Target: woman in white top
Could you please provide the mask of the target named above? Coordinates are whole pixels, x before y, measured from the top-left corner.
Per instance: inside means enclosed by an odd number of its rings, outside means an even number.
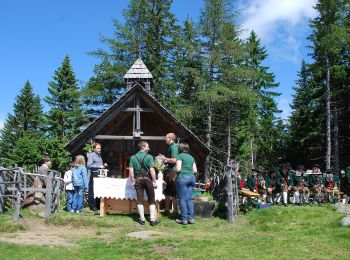
[[[73,207],[72,209],[73,200],[74,188],[72,182],[72,169],[73,169],[75,165],[74,162],[70,162],[69,165],[69,170],[65,172],[64,177],[65,188],[67,195],[66,210],[69,212],[74,212]]]

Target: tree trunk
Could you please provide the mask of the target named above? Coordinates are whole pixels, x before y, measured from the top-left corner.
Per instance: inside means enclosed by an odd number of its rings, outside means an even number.
[[[326,139],[327,137],[326,146],[326,169],[330,169],[331,167],[331,98],[330,79],[331,75],[330,74],[330,68],[329,59],[327,53],[325,54],[326,64]]]
[[[211,147],[211,142],[212,124],[212,105],[211,100],[209,97],[208,106],[208,113],[207,120],[208,118],[207,127],[206,139],[207,139],[206,145],[210,151]],[[207,182],[211,171],[210,160],[210,152],[208,156],[206,157],[205,168],[205,182]]]
[[[332,174],[339,176],[339,167],[340,169],[339,162],[339,134],[338,117],[338,112],[335,108],[334,117],[334,173]]]
[[[231,155],[231,139],[230,124],[231,124],[230,115],[228,117],[228,126],[227,141],[227,165],[230,164],[231,158],[230,159]]]

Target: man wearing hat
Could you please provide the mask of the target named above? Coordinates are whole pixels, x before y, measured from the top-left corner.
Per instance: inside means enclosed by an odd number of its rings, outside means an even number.
[[[301,182],[300,186],[302,187],[300,191],[302,195],[301,203],[309,204],[309,200],[310,192],[308,179],[309,177],[307,173],[309,171],[305,171],[303,168],[301,178]]]
[[[253,168],[251,171],[251,174],[248,176],[247,181],[247,186],[250,191],[257,193],[258,191],[259,186],[258,184],[257,177],[258,173],[258,169]]]
[[[283,202],[283,204],[286,208],[288,205],[288,194],[291,189],[293,185],[293,178],[291,172],[290,173],[291,165],[288,163],[284,164],[283,164],[280,172],[276,179],[277,185],[278,186],[281,188],[282,192]]]
[[[262,195],[263,200],[266,200],[266,188],[265,181],[261,174],[261,170],[258,168],[253,168],[251,172],[252,172],[251,175],[248,176],[247,183],[247,187],[253,192],[258,193]]]
[[[292,192],[293,190],[293,200],[296,205],[300,205],[301,203],[300,194],[300,190],[301,192],[303,188],[302,177],[304,169],[304,167],[300,165],[299,164],[296,171],[292,171],[293,183]]]
[[[324,189],[323,177],[322,173],[318,164],[315,164],[312,168],[312,172],[309,176],[309,181],[310,189],[313,195],[316,202],[321,203],[322,201]]]
[[[325,173],[324,182],[325,189],[328,196],[328,201],[332,203],[338,202],[339,200],[339,191],[337,188],[336,182],[335,181],[335,177],[332,169],[327,169]]]

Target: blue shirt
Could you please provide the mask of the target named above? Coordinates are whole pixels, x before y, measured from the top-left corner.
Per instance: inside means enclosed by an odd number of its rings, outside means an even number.
[[[83,165],[79,165],[74,168],[72,174],[72,180],[73,186],[81,186],[85,189],[89,188],[88,187],[89,181],[87,175],[87,170],[85,166]]]
[[[87,167],[92,171],[95,171],[101,168],[100,166],[103,166],[103,162],[102,158],[100,154],[97,154],[94,152],[88,155]]]

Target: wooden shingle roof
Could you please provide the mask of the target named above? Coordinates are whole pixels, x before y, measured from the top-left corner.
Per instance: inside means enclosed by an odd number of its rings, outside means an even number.
[[[153,79],[153,77],[152,75],[146,66],[140,58],[139,57],[123,77],[124,80],[133,79]]]

